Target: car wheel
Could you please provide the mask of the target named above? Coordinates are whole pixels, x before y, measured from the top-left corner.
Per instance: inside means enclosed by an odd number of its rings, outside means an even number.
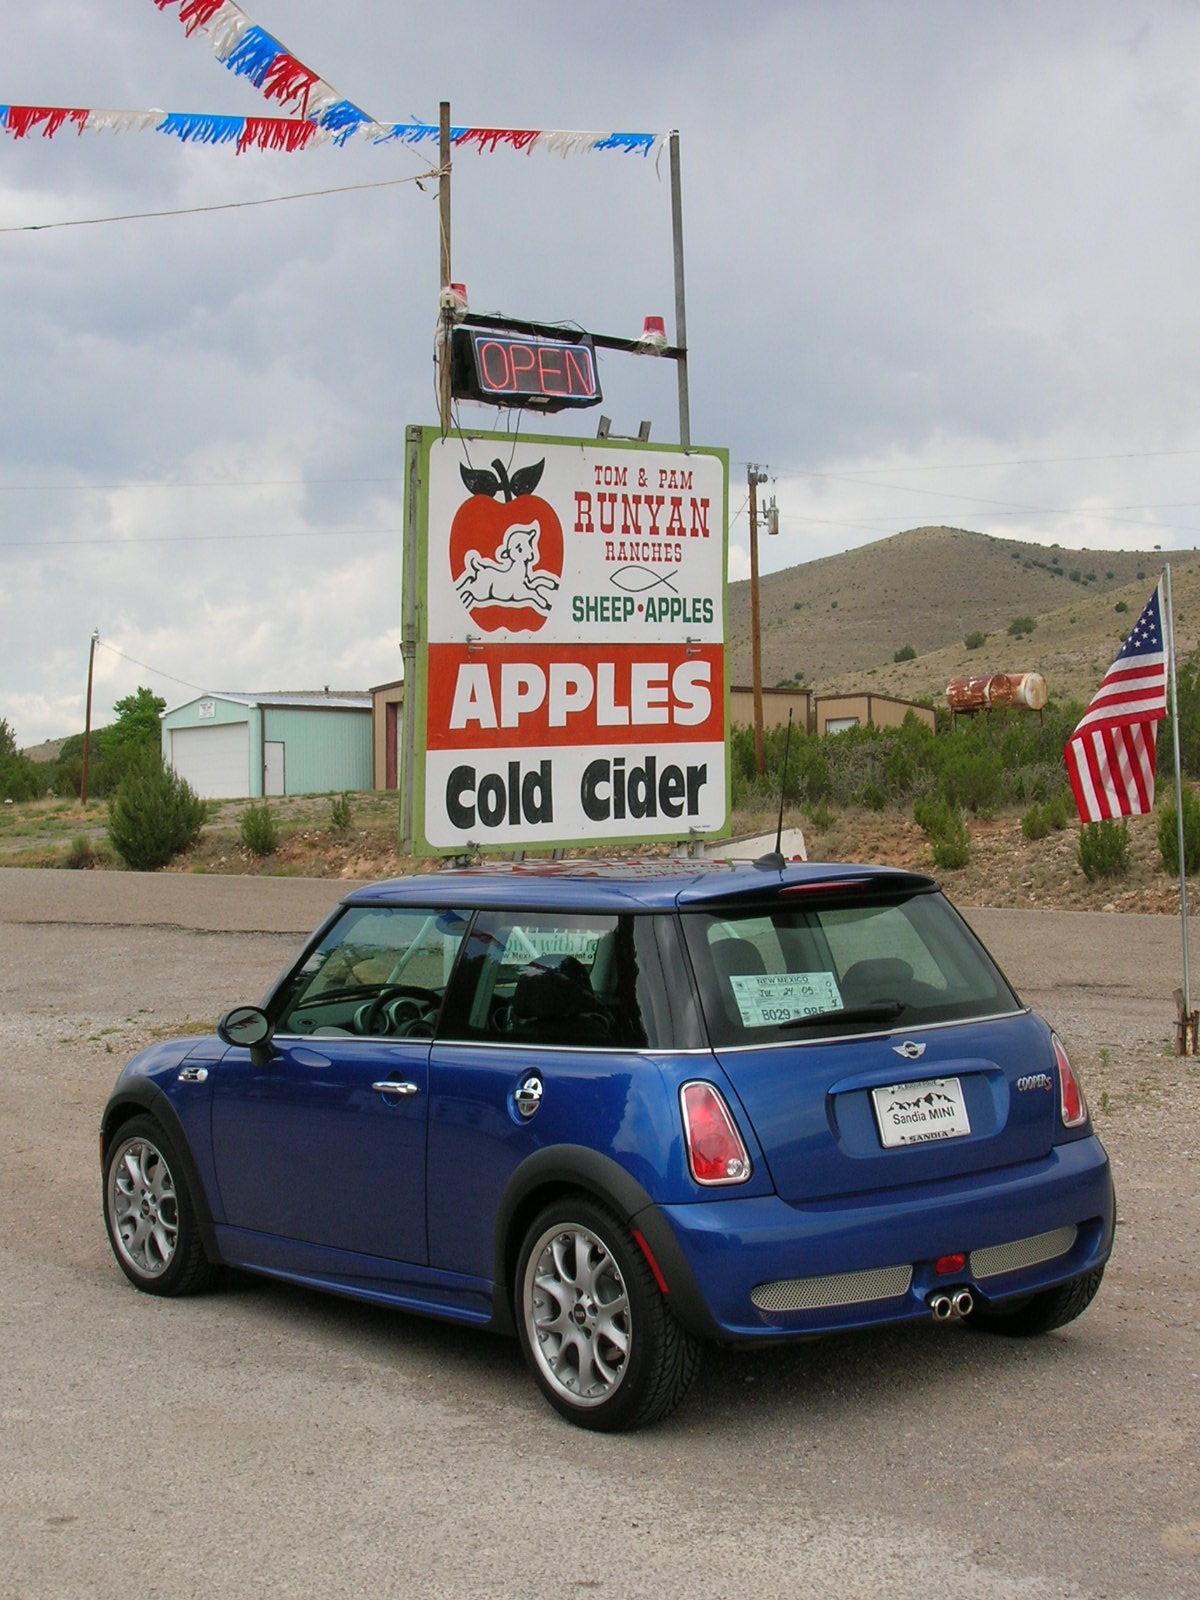
[[[1016,1337],[1030,1337],[1050,1332],[1071,1322],[1085,1310],[1099,1288],[1105,1270],[1103,1266],[1055,1288],[1039,1292],[1010,1307],[978,1305],[967,1319],[968,1326],[984,1331]]]
[[[149,1117],[136,1117],[121,1127],[110,1145],[104,1172],[104,1215],[110,1242],[119,1265],[133,1284],[146,1292],[162,1295],[182,1295],[204,1287],[211,1274],[196,1222],[195,1208],[173,1146],[158,1124]]]
[[[566,1196],[547,1208],[532,1222],[521,1248],[515,1281],[518,1334],[533,1376],[552,1406],[570,1421],[584,1428],[606,1431],[628,1430],[665,1417],[681,1403],[699,1368],[701,1343],[675,1319],[659,1290],[649,1264],[626,1227],[604,1207],[581,1196]]]

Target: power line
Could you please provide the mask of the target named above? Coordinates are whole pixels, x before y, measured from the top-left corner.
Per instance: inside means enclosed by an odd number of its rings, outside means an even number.
[[[192,489],[229,489],[398,483],[403,481],[399,474],[377,476],[313,477],[263,479],[189,480],[168,481],[160,480],[137,480],[109,483],[0,484],[0,493],[40,492],[89,493],[93,492]]]
[[[201,693],[206,692],[204,686],[183,680],[131,657],[103,639],[97,638],[96,643],[102,648],[130,663],[154,675],[188,688],[194,689]]]
[[[120,214],[0,227],[0,234],[45,231],[64,228],[103,225],[113,223],[194,215],[277,204],[292,201],[415,183],[420,187],[424,181],[439,178],[437,169],[430,169],[418,175],[349,185],[344,185],[248,200]]]
[[[851,476],[800,469],[794,475],[823,481],[910,495],[986,508],[993,516],[1033,515],[1063,517],[1083,516],[1128,526],[1157,530],[1170,526],[1171,531],[1196,533],[1200,530],[1183,525],[1167,525],[1140,518],[1125,517],[1099,507],[1067,507],[1038,505],[895,484]]]
[[[74,539],[21,539],[0,541],[0,549],[125,545],[135,547],[153,543],[179,545],[201,542],[242,542],[250,540],[275,540],[309,538],[360,538],[402,534],[403,529],[399,527],[376,528],[316,529],[294,531],[217,533],[213,534],[121,536],[93,536]]]
[[[1052,457],[1019,458],[982,461],[948,462],[906,465],[900,464],[885,464],[877,468],[865,468],[861,470],[894,473],[911,473],[929,471],[979,470],[983,469],[1090,463],[1113,461],[1135,461],[1200,455],[1200,448],[1175,450],[1134,451]],[[776,475],[801,475],[805,468],[779,468]]]

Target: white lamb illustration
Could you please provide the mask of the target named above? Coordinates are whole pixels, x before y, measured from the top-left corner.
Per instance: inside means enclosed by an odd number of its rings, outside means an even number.
[[[551,608],[547,595],[558,589],[558,580],[549,574],[533,571],[538,558],[539,526],[535,523],[527,525],[514,524],[507,529],[494,561],[475,551],[466,553],[464,572],[455,585],[457,592],[468,609],[490,604],[511,607],[531,606],[548,616]]]

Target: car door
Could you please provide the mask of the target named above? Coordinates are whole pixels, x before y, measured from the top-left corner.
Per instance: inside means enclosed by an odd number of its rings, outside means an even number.
[[[324,1037],[280,1040],[266,1065],[252,1064],[247,1051],[232,1050],[215,1075],[212,1142],[225,1219],[231,1227],[346,1252],[423,1265],[427,1258],[425,1206],[425,1152],[428,1111],[428,1041]]]
[[[250,1051],[231,1050],[213,1077],[213,1160],[226,1224],[247,1234],[418,1265],[426,1263],[426,1160],[430,1043],[466,918],[460,914],[411,907],[351,905],[311,946],[268,1006],[276,1029],[268,1059],[251,1060]]]

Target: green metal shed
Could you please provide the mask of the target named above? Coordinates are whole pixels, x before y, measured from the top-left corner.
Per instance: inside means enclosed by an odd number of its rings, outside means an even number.
[[[306,693],[215,693],[202,695],[161,714],[163,761],[185,779],[201,798],[234,798],[368,790],[372,785],[372,698],[369,692],[323,692]]]

